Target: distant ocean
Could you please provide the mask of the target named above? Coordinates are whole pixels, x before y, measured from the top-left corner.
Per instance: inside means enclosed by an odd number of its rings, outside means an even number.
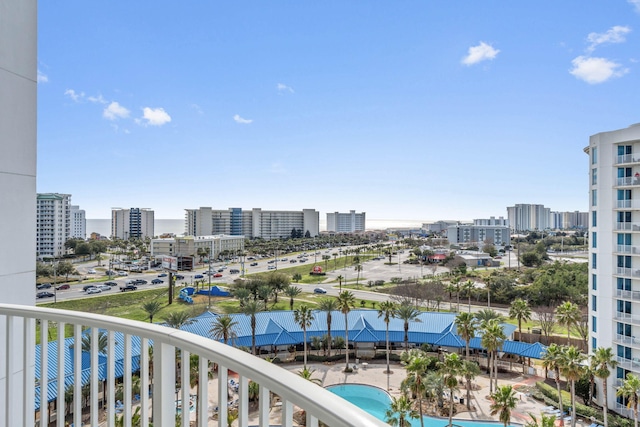
[[[366,219],[366,229],[371,230],[393,228],[419,228],[423,223],[431,221],[425,220],[404,220],[382,219]],[[156,235],[167,233],[172,233],[176,235],[182,235],[185,231],[185,219],[156,219],[154,225]],[[92,232],[96,232],[104,236],[111,236],[111,219],[87,219],[86,231],[88,237]],[[326,231],[326,220],[321,219],[319,225],[320,231]]]

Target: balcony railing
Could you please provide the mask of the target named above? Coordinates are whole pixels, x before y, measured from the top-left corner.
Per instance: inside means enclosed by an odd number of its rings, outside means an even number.
[[[616,251],[617,253],[630,254],[640,254],[640,246],[628,245],[616,245]]]
[[[618,367],[637,372],[640,371],[640,359],[636,358],[630,359],[628,359],[618,356],[617,355],[616,359],[618,363]]]
[[[629,346],[639,347],[640,345],[640,340],[633,336],[627,336],[619,334],[615,334],[614,337],[614,341],[619,344],[623,344]]]
[[[177,401],[188,402],[192,399],[190,383],[195,378],[198,384],[208,384],[213,370],[218,381],[217,396],[208,396],[208,386],[196,387],[195,408],[199,427],[208,426],[215,407],[223,409],[215,412],[219,426],[227,426],[227,408],[233,403],[237,406],[239,427],[246,427],[249,422],[249,382],[255,382],[259,385],[258,425],[269,425],[271,392],[281,399],[281,426],[293,426],[294,406],[306,411],[306,426],[317,427],[319,421],[332,426],[382,426],[386,424],[321,387],[313,385],[308,381],[271,363],[225,344],[183,331],[152,324],[87,313],[14,305],[0,304],[0,319],[7,323],[5,343],[0,344],[0,358],[5,361],[7,372],[13,372],[25,363],[21,378],[12,375],[5,381],[4,402],[0,402],[0,411],[8,427],[14,419],[36,420],[36,425],[47,426],[53,417],[59,427],[66,425],[63,415],[68,407],[76,426],[84,425],[82,418],[83,401],[88,403],[89,425],[99,425],[106,414],[106,426],[113,427],[117,416],[123,416],[124,426],[130,426],[135,406],[140,415],[141,425],[146,425],[152,415],[154,427],[174,427],[176,423]],[[228,370],[238,373],[237,401],[230,403],[228,395]],[[133,395],[134,371],[139,372],[140,396]],[[116,403],[116,376],[123,389],[122,403]],[[190,426],[189,411],[185,410],[180,422],[183,427]],[[67,406],[64,395],[73,389],[73,401]],[[106,402],[103,416],[99,413],[99,399]],[[36,322],[39,329],[40,347],[36,347]],[[99,348],[103,332],[106,337],[106,348]],[[57,339],[52,342],[47,341],[55,328]],[[22,351],[16,350],[16,343],[22,341]],[[191,355],[199,356],[195,368]],[[72,338],[65,338],[65,331],[72,331]],[[14,389],[23,390],[20,396],[15,396]],[[218,402],[210,404],[210,398]],[[79,344],[70,346],[69,341]]]
[[[623,322],[635,324],[640,324],[640,316],[636,315],[633,315],[628,313],[616,312],[614,317],[618,320],[625,321]]]
[[[633,176],[631,177],[618,177],[617,180],[617,186],[631,186],[640,185],[640,176],[638,177]]]
[[[631,154],[627,154],[625,155],[618,155],[616,158],[616,164],[618,164],[635,163],[640,162],[640,156],[636,154],[637,155]]]
[[[627,199],[623,200],[616,200],[616,208],[635,209],[639,209],[640,207],[640,200],[630,199]]]
[[[628,277],[640,277],[640,269],[636,268],[617,267],[616,270],[616,274],[617,276]]]
[[[616,292],[616,296],[621,298],[628,299],[636,300],[640,301],[640,291],[634,291],[617,289]]]

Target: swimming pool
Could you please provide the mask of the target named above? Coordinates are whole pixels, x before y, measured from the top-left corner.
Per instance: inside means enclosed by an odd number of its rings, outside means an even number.
[[[379,419],[385,421],[385,414],[391,403],[391,399],[388,393],[383,389],[373,386],[361,384],[341,384],[326,387],[328,390],[364,410]],[[469,427],[502,427],[502,423],[496,422],[483,422],[467,420],[453,419],[454,426]],[[442,427],[448,425],[448,419],[423,416],[425,426],[434,427]],[[421,427],[420,419],[411,419],[411,427]]]

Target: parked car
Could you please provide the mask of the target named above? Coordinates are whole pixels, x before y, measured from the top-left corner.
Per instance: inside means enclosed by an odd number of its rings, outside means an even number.
[[[106,272],[105,270],[105,275],[114,275],[116,274],[115,271],[111,270],[107,270]]]
[[[96,288],[102,291],[106,291],[111,290],[111,286],[104,284],[100,284],[102,285],[97,285]]]
[[[176,280],[183,280],[185,278],[184,275],[179,274],[175,274],[174,276]]]
[[[49,289],[53,287],[52,286],[51,283],[44,283],[42,284],[37,284],[36,287],[39,290],[45,289]]]
[[[118,276],[128,276],[128,273],[125,271],[118,271]]]
[[[54,295],[52,292],[46,291],[44,292],[40,292],[36,294],[36,298],[41,299],[41,298],[45,298],[54,297]]]
[[[83,287],[83,291],[85,291],[85,293],[88,289],[93,288],[96,286],[93,284],[89,284],[91,285],[86,285]]]
[[[270,265],[269,267],[268,265],[268,270],[275,270],[276,268],[276,266]]]
[[[103,284],[107,285],[111,287],[113,287],[117,286],[117,283],[112,281],[108,281]]]
[[[87,271],[87,274],[95,274],[97,273],[95,269],[91,269]]]
[[[167,277],[167,273],[161,273],[157,276],[160,277]]]
[[[135,285],[131,284],[127,285],[122,287],[120,287],[120,291],[123,292],[128,291],[132,291],[137,290],[137,287]]]
[[[326,294],[327,291],[324,289],[319,287],[314,289],[314,293],[321,294]]]
[[[202,279],[205,277],[201,274],[196,274],[195,276],[194,274],[194,279]]]
[[[214,278],[218,278],[224,276],[220,273],[217,273],[213,275]]]
[[[292,259],[288,262],[293,263],[297,263],[297,260],[296,259]]]
[[[146,280],[142,279],[135,279],[134,281],[133,279],[133,284],[136,285],[144,285],[148,283]]]
[[[85,291],[87,295],[88,294],[94,294],[103,292],[100,289],[96,287],[91,287]]]
[[[152,284],[162,284],[163,282],[163,280],[159,279],[156,278],[151,281]]]
[[[258,263],[257,262],[253,262],[249,265],[252,266],[258,266]]]
[[[236,269],[230,269],[229,272],[231,274],[239,274],[240,272],[240,270]]]
[[[70,285],[68,284],[63,284],[58,286],[57,285],[56,290],[65,290],[70,289]]]

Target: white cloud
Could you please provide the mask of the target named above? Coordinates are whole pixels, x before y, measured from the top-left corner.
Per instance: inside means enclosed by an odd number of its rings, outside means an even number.
[[[240,116],[237,113],[233,118],[236,123],[243,124],[249,124],[253,122],[253,120],[251,119],[245,119]]]
[[[587,51],[591,52],[598,46],[602,44],[610,44],[621,43],[626,41],[625,35],[631,32],[631,28],[624,26],[615,26],[610,29],[604,33],[591,33],[587,36],[587,40],[591,43],[587,49]]]
[[[96,96],[89,96],[88,95],[87,100],[93,103],[105,104],[108,102],[101,96],[103,95],[98,95]]]
[[[635,7],[636,12],[640,13],[640,0],[628,0],[628,4],[629,3]]]
[[[199,115],[204,115],[204,112],[199,105],[194,103],[195,104],[191,104],[191,108],[195,110]]]
[[[129,116],[130,112],[128,109],[122,106],[117,102],[113,100],[103,111],[103,117],[109,120],[115,120],[121,118],[126,118]]]
[[[280,92],[285,92],[287,91],[291,93],[295,93],[294,92],[293,88],[282,83],[278,83],[277,86],[277,90]]]
[[[37,70],[37,83],[46,83],[49,81],[48,76],[39,70]]]
[[[85,94],[84,92],[76,92],[76,91],[72,89],[68,89],[63,93],[70,98],[75,102],[79,102],[84,98]]]
[[[596,58],[583,56],[579,56],[572,61],[573,67],[569,72],[577,78],[591,84],[595,84],[602,83],[612,78],[621,76],[627,73],[628,69],[621,68],[621,65],[605,58]]]
[[[172,120],[169,114],[162,108],[156,108],[144,107],[143,110],[143,118],[135,121],[139,124],[155,126],[161,126],[169,122]]]
[[[496,49],[490,45],[481,41],[480,44],[476,46],[473,46],[468,49],[468,55],[462,59],[462,63],[466,65],[473,65],[482,61],[487,60],[493,60],[501,50]]]

